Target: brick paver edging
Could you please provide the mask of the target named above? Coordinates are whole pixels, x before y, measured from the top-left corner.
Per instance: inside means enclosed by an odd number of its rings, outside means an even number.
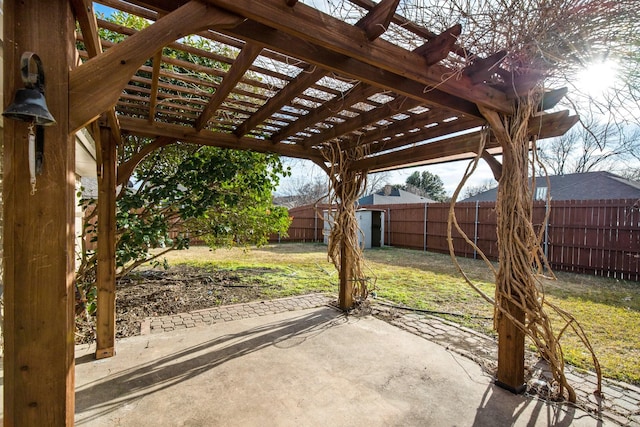
[[[158,333],[209,325],[217,323],[257,317],[284,312],[318,307],[327,305],[334,299],[324,294],[310,294],[299,296],[222,306],[161,317],[152,317],[144,319],[141,326],[141,335]]]

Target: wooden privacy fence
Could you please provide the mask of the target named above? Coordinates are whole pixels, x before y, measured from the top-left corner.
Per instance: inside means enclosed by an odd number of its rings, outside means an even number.
[[[640,200],[624,200],[552,201],[548,207],[544,201],[534,203],[533,222],[537,232],[542,232],[541,244],[553,269],[640,281]],[[404,204],[365,206],[385,211],[384,240],[386,245],[428,251],[448,253],[447,234],[448,203],[431,203],[427,204]],[[468,202],[456,204],[455,210],[458,223],[469,239],[492,260],[498,259],[495,202]],[[289,213],[293,218],[287,237],[274,236],[271,241],[322,242],[323,238],[323,211],[328,209],[327,204],[315,207],[307,206],[290,209]],[[478,258],[476,251],[454,229],[453,236],[454,248],[458,256]],[[548,224],[542,229],[547,208],[550,214]]]

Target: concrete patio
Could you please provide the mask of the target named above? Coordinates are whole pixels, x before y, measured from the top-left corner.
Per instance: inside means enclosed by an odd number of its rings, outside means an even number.
[[[76,424],[95,426],[266,426],[393,426],[567,426],[593,426],[608,425],[577,408],[546,403],[533,397],[516,396],[496,387],[478,364],[442,346],[372,316],[348,317],[333,308],[325,306],[277,313],[128,338],[118,341],[116,357],[96,361],[93,356],[94,348],[88,345],[76,347]]]

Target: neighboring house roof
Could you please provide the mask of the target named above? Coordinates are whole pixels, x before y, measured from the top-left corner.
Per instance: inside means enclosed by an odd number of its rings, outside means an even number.
[[[358,200],[358,205],[362,206],[367,205],[398,204],[417,203],[426,203],[435,202],[432,199],[414,194],[404,190],[388,186],[379,191],[363,197]]]
[[[606,171],[549,176],[550,186],[550,195],[552,200],[591,200],[614,199],[640,199],[640,182],[628,180]],[[497,188],[495,188],[460,201],[462,202],[479,201],[495,201],[497,196]],[[541,189],[547,186],[545,177],[537,177],[536,182],[536,199],[546,199],[546,192]]]

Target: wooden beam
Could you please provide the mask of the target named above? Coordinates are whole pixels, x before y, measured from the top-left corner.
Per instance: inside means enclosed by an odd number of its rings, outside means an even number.
[[[517,157],[522,156],[522,148],[530,148],[519,146],[527,141],[518,140],[514,141],[501,116],[497,112],[480,107],[498,141],[501,145],[504,165],[499,183],[496,207],[502,207],[497,212],[498,244],[501,277],[500,273],[496,279],[510,297],[501,298],[496,316],[498,335],[498,364],[495,384],[514,393],[519,393],[527,389],[524,381],[525,333],[517,324],[524,325],[526,315],[523,307],[527,306],[527,301],[520,298],[520,294],[511,291],[527,284],[514,282],[523,277],[511,273],[512,265],[507,266],[503,261],[507,253],[512,255],[525,252],[529,255],[529,249],[523,248],[520,242],[527,241],[534,236],[530,218],[525,218],[527,214],[514,216],[512,212],[514,207],[525,207],[516,202],[514,197],[502,197],[506,194],[517,194],[523,190],[520,186],[527,183],[527,166],[522,166],[523,160]]]
[[[492,110],[486,109],[484,107],[480,107],[480,111],[482,112],[490,126],[492,133],[494,134],[498,141],[508,141],[511,139],[507,129],[500,116],[498,113]],[[531,126],[531,120],[528,125]]]
[[[237,16],[206,5],[196,0],[193,0],[115,46],[71,71],[70,76],[70,125],[73,132],[87,124],[116,103],[121,91],[140,66],[160,48],[186,34],[194,33],[206,28],[219,28],[237,25],[244,20]]]
[[[484,149],[481,154],[482,159],[487,163],[491,170],[496,181],[499,181],[502,175],[502,164],[490,153],[485,149]]]
[[[506,113],[513,113],[513,106],[504,93],[485,85],[474,85],[469,78],[462,76],[455,79],[444,78],[452,73],[451,69],[435,65],[429,66],[423,57],[379,38],[370,42],[360,29],[304,4],[299,4],[294,8],[287,7],[278,0],[265,0],[258,2],[250,0],[206,0],[207,2],[243,16],[277,30],[291,38],[297,38],[379,69],[387,71],[427,87],[436,88],[453,96]]]
[[[412,33],[429,41],[437,38],[438,34],[396,13],[392,18],[392,22]],[[354,4],[368,10],[373,9],[377,4],[372,0],[349,0]],[[471,56],[471,53],[466,49],[456,44],[452,49],[452,52],[461,57],[466,58]]]
[[[445,161],[457,160],[475,157],[477,152],[481,132],[474,132],[453,137],[385,154],[370,157],[354,162],[352,168],[356,170],[365,170],[378,171],[387,170],[409,164],[416,165],[441,158]],[[563,111],[533,118],[529,125],[529,135],[537,135],[541,139],[562,135],[577,122],[578,116],[569,116],[569,111]],[[485,149],[499,149],[500,145],[494,136],[487,143]]]
[[[506,51],[499,51],[485,58],[477,58],[468,66],[463,71],[463,75],[469,77],[474,85],[490,81],[495,74],[499,74],[498,71],[501,62],[505,57],[507,53]]]
[[[4,2],[4,98],[6,105],[13,100],[16,90],[24,87],[20,72],[20,58],[24,51],[36,52],[41,59],[46,80],[44,89],[48,107],[57,123],[36,132],[43,140],[43,172],[37,176],[36,192],[31,194],[28,160],[28,124],[4,118],[3,234],[4,256],[4,300],[3,417],[5,426],[72,426],[74,422],[75,391],[74,386],[74,276],[75,140],[68,126],[68,91],[69,71],[75,63],[75,21],[69,2],[65,0],[23,0]]]
[[[98,28],[96,16],[93,7],[93,2],[88,0],[72,0],[71,3],[82,33],[82,39],[89,58],[95,57],[103,52],[102,44],[98,34]],[[112,107],[108,112],[107,116],[109,121],[109,125],[114,139],[119,142],[121,138],[118,121],[114,110]]]
[[[94,57],[102,53],[101,41],[98,34],[98,28],[96,18],[93,7],[93,2],[90,0],[71,0],[71,4],[79,24],[82,33],[83,41],[89,57]]]
[[[525,73],[516,74],[511,71],[497,67],[497,71],[504,81],[501,86],[500,89],[504,91],[511,100],[519,97],[526,96],[529,92],[543,81],[547,73],[545,70],[528,69]]]
[[[340,258],[339,281],[339,298],[338,302],[340,309],[345,310],[352,309],[354,304],[353,295],[353,289],[354,285],[351,273],[352,269],[349,263],[354,261],[347,256],[348,250],[347,246],[349,237],[354,238],[354,236],[346,236],[343,232],[341,235],[342,238],[340,242]],[[356,209],[349,207],[344,207],[343,205],[342,209]],[[357,236],[355,236],[355,241],[357,242]]]
[[[564,87],[558,89],[547,91],[543,93],[542,99],[538,107],[538,111],[544,111],[550,109],[554,107],[565,97],[568,92],[568,87]]]
[[[252,64],[261,51],[263,47],[252,43],[247,43],[243,48],[233,63],[231,67],[214,93],[211,97],[209,102],[196,122],[195,129],[199,131],[205,128],[208,122],[213,116],[218,108],[225,100]]]
[[[453,50],[462,30],[462,26],[458,24],[442,32],[441,34],[414,50],[414,52],[424,57],[428,65],[433,65],[446,58],[452,50]]]
[[[381,152],[399,148],[416,143],[439,137],[444,137],[452,133],[463,131],[482,125],[485,122],[480,122],[474,118],[467,118],[463,117],[458,119],[444,122],[446,115],[433,113],[430,118],[419,118],[416,120],[408,119],[401,121],[396,125],[365,133],[358,141],[360,145],[371,144],[368,153],[372,155]],[[410,132],[410,130],[435,122],[439,124],[435,126],[420,130],[416,132]],[[383,141],[382,139],[387,135],[392,136],[391,140]],[[400,133],[405,133],[400,137],[394,137]]]
[[[252,150],[258,152],[280,154],[286,156],[313,160],[318,159],[322,160],[322,156],[316,150],[308,150],[298,145],[281,143],[273,144],[269,140],[247,137],[239,137],[230,133],[214,132],[206,129],[199,131],[189,127],[157,122],[150,124],[145,120],[123,117],[120,120],[122,129],[134,134],[151,137],[169,137],[181,142],[243,150]]]
[[[262,43],[271,49],[300,59],[328,70],[392,92],[433,105],[444,107],[464,114],[482,118],[476,104],[454,96],[444,92],[438,88],[429,86],[359,61],[302,40],[293,38],[261,24],[248,21],[230,30],[221,31],[235,37],[252,40]]]
[[[115,334],[116,324],[115,307],[116,273],[116,185],[117,142],[111,139],[111,130],[107,127],[100,127],[96,141],[98,157],[96,162],[98,183],[98,191],[97,256],[96,286],[97,290],[96,331],[96,359],[108,358],[115,355]]]
[[[151,90],[149,104],[149,112],[148,121],[152,123],[155,119],[157,104],[159,81],[161,64],[162,60],[162,48],[156,52],[153,58],[153,66],[152,77]]]
[[[151,4],[147,2],[143,5],[139,0],[132,1],[122,0],[100,0],[101,4],[120,10],[127,13],[147,18],[147,19],[156,20],[161,15],[150,9]],[[160,1],[154,1],[161,6],[161,3],[172,3],[172,10],[186,3],[189,0],[164,0],[164,2]]]
[[[376,122],[398,113],[406,109],[411,109],[421,104],[419,102],[402,96],[367,112],[363,112],[349,120],[342,123],[337,124],[323,132],[310,137],[305,140],[303,146],[310,147],[335,138],[353,131],[365,126]]]
[[[296,4],[298,0],[285,0],[285,3],[288,5],[286,6],[292,7]]]
[[[117,179],[116,186],[126,185],[138,164],[147,156],[154,151],[160,148],[173,143],[177,141],[173,138],[169,137],[157,137],[152,142],[145,145],[140,149],[140,151],[131,156],[127,161],[118,165],[117,172]]]
[[[109,124],[109,128],[112,133],[112,137],[114,141],[118,141],[119,144],[122,139],[120,129],[119,120],[115,112],[115,108],[109,108],[106,112],[106,116]]]
[[[378,4],[356,23],[355,25],[365,31],[368,40],[372,41],[376,39],[386,31],[390,24],[391,20],[394,15],[399,3],[399,0],[381,0]]]
[[[424,144],[418,146],[395,151],[385,154],[370,157],[354,162],[353,169],[358,170],[375,170],[377,171],[390,169],[408,164],[414,164],[442,158],[445,159],[458,155],[468,153],[472,156],[476,155],[480,133],[474,132],[472,133]],[[486,148],[493,148],[500,146],[493,141],[489,141]]]
[[[271,140],[275,143],[283,140],[290,136],[295,134],[322,121],[346,108],[364,100],[380,91],[380,89],[370,85],[361,83],[350,90],[342,96],[337,96],[323,104],[303,117],[297,120],[276,134],[272,136]]]
[[[327,74],[327,71],[317,67],[312,70],[304,70],[300,73],[273,97],[269,98],[263,106],[237,128],[235,132],[236,136],[242,136],[248,133],[259,124],[276,112],[292,99],[297,96],[307,88],[315,83]]]

